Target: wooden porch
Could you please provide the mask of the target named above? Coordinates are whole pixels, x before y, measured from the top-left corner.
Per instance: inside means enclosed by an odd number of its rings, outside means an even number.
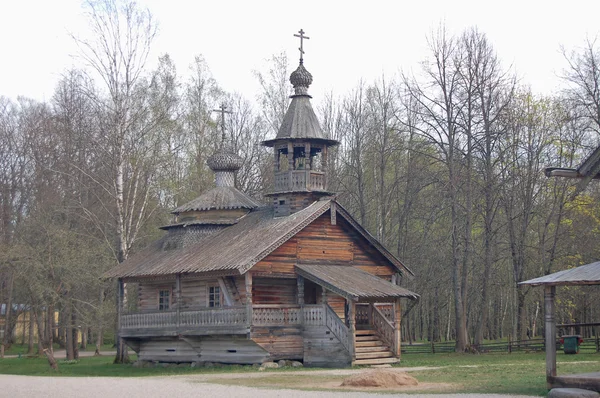
[[[297,331],[305,342],[301,351],[290,355],[302,358],[307,356],[318,357],[332,351],[344,351],[352,364],[393,363],[399,361],[400,349],[399,323],[394,322],[394,304],[351,303],[347,321],[345,323],[328,304],[282,305],[258,305],[200,309],[192,311],[166,311],[122,314],[119,319],[120,335],[126,339],[135,339],[157,337],[161,338],[176,337],[180,338],[225,335],[240,335],[260,343],[259,335],[266,330],[278,329],[290,332]],[[312,342],[315,335],[322,336]]]

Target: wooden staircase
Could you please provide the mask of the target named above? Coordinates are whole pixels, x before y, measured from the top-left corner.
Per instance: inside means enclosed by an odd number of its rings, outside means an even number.
[[[371,365],[390,364],[399,362],[399,358],[395,358],[389,347],[382,341],[375,330],[368,329],[366,330],[356,330],[355,345],[355,356],[356,358],[352,365]]]

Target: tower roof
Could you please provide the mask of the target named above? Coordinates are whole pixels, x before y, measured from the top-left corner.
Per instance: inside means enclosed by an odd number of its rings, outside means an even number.
[[[293,35],[301,39],[299,67],[290,75],[290,81],[294,89],[294,95],[291,96],[292,100],[282,122],[275,139],[263,141],[263,145],[271,147],[275,145],[278,141],[287,141],[291,139],[305,140],[307,139],[324,141],[329,145],[336,145],[340,143],[335,140],[329,139],[322,129],[310,102],[311,97],[308,93],[308,88],[312,82],[313,78],[309,71],[304,67],[303,53],[303,39],[309,39],[304,35],[304,31],[300,29],[299,34]]]

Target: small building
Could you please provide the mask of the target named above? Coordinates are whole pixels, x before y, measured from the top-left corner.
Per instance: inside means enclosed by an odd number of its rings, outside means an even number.
[[[519,285],[538,286],[544,286],[545,318],[546,382],[549,389],[558,388],[580,388],[600,392],[600,372],[565,375],[557,375],[556,351],[557,331],[555,312],[556,286],[581,286],[600,285],[600,261],[588,264],[520,282]],[[576,190],[575,195],[583,191],[592,180],[600,178],[600,145],[583,162],[577,169],[549,167],[544,170],[547,177],[555,177],[574,178],[579,180]],[[599,326],[599,323],[588,323],[587,326]]]
[[[107,273],[105,277],[118,279],[120,286],[118,333],[138,355],[139,359],[169,362],[192,362],[205,361],[239,364],[249,364],[282,359],[303,361],[306,366],[348,366],[354,364],[377,364],[398,362],[400,355],[401,298],[418,299],[419,295],[399,286],[401,278],[412,273],[345,210],[328,189],[328,151],[339,142],[326,137],[312,108],[307,90],[313,79],[300,58],[300,65],[290,76],[295,93],[276,137],[262,143],[273,150],[274,186],[269,196],[270,206],[262,206],[234,187],[234,172],[240,168],[241,160],[230,147],[224,129],[220,148],[207,162],[216,175],[216,187],[173,211],[177,221],[164,227],[165,236]],[[122,285],[133,281],[139,285],[137,313],[122,312]]]

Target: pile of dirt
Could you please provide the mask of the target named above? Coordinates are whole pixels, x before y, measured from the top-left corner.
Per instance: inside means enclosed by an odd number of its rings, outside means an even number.
[[[388,370],[375,370],[362,373],[348,377],[342,382],[341,386],[364,387],[379,387],[392,388],[406,386],[418,386],[418,381],[413,377],[408,375],[407,373]]]

